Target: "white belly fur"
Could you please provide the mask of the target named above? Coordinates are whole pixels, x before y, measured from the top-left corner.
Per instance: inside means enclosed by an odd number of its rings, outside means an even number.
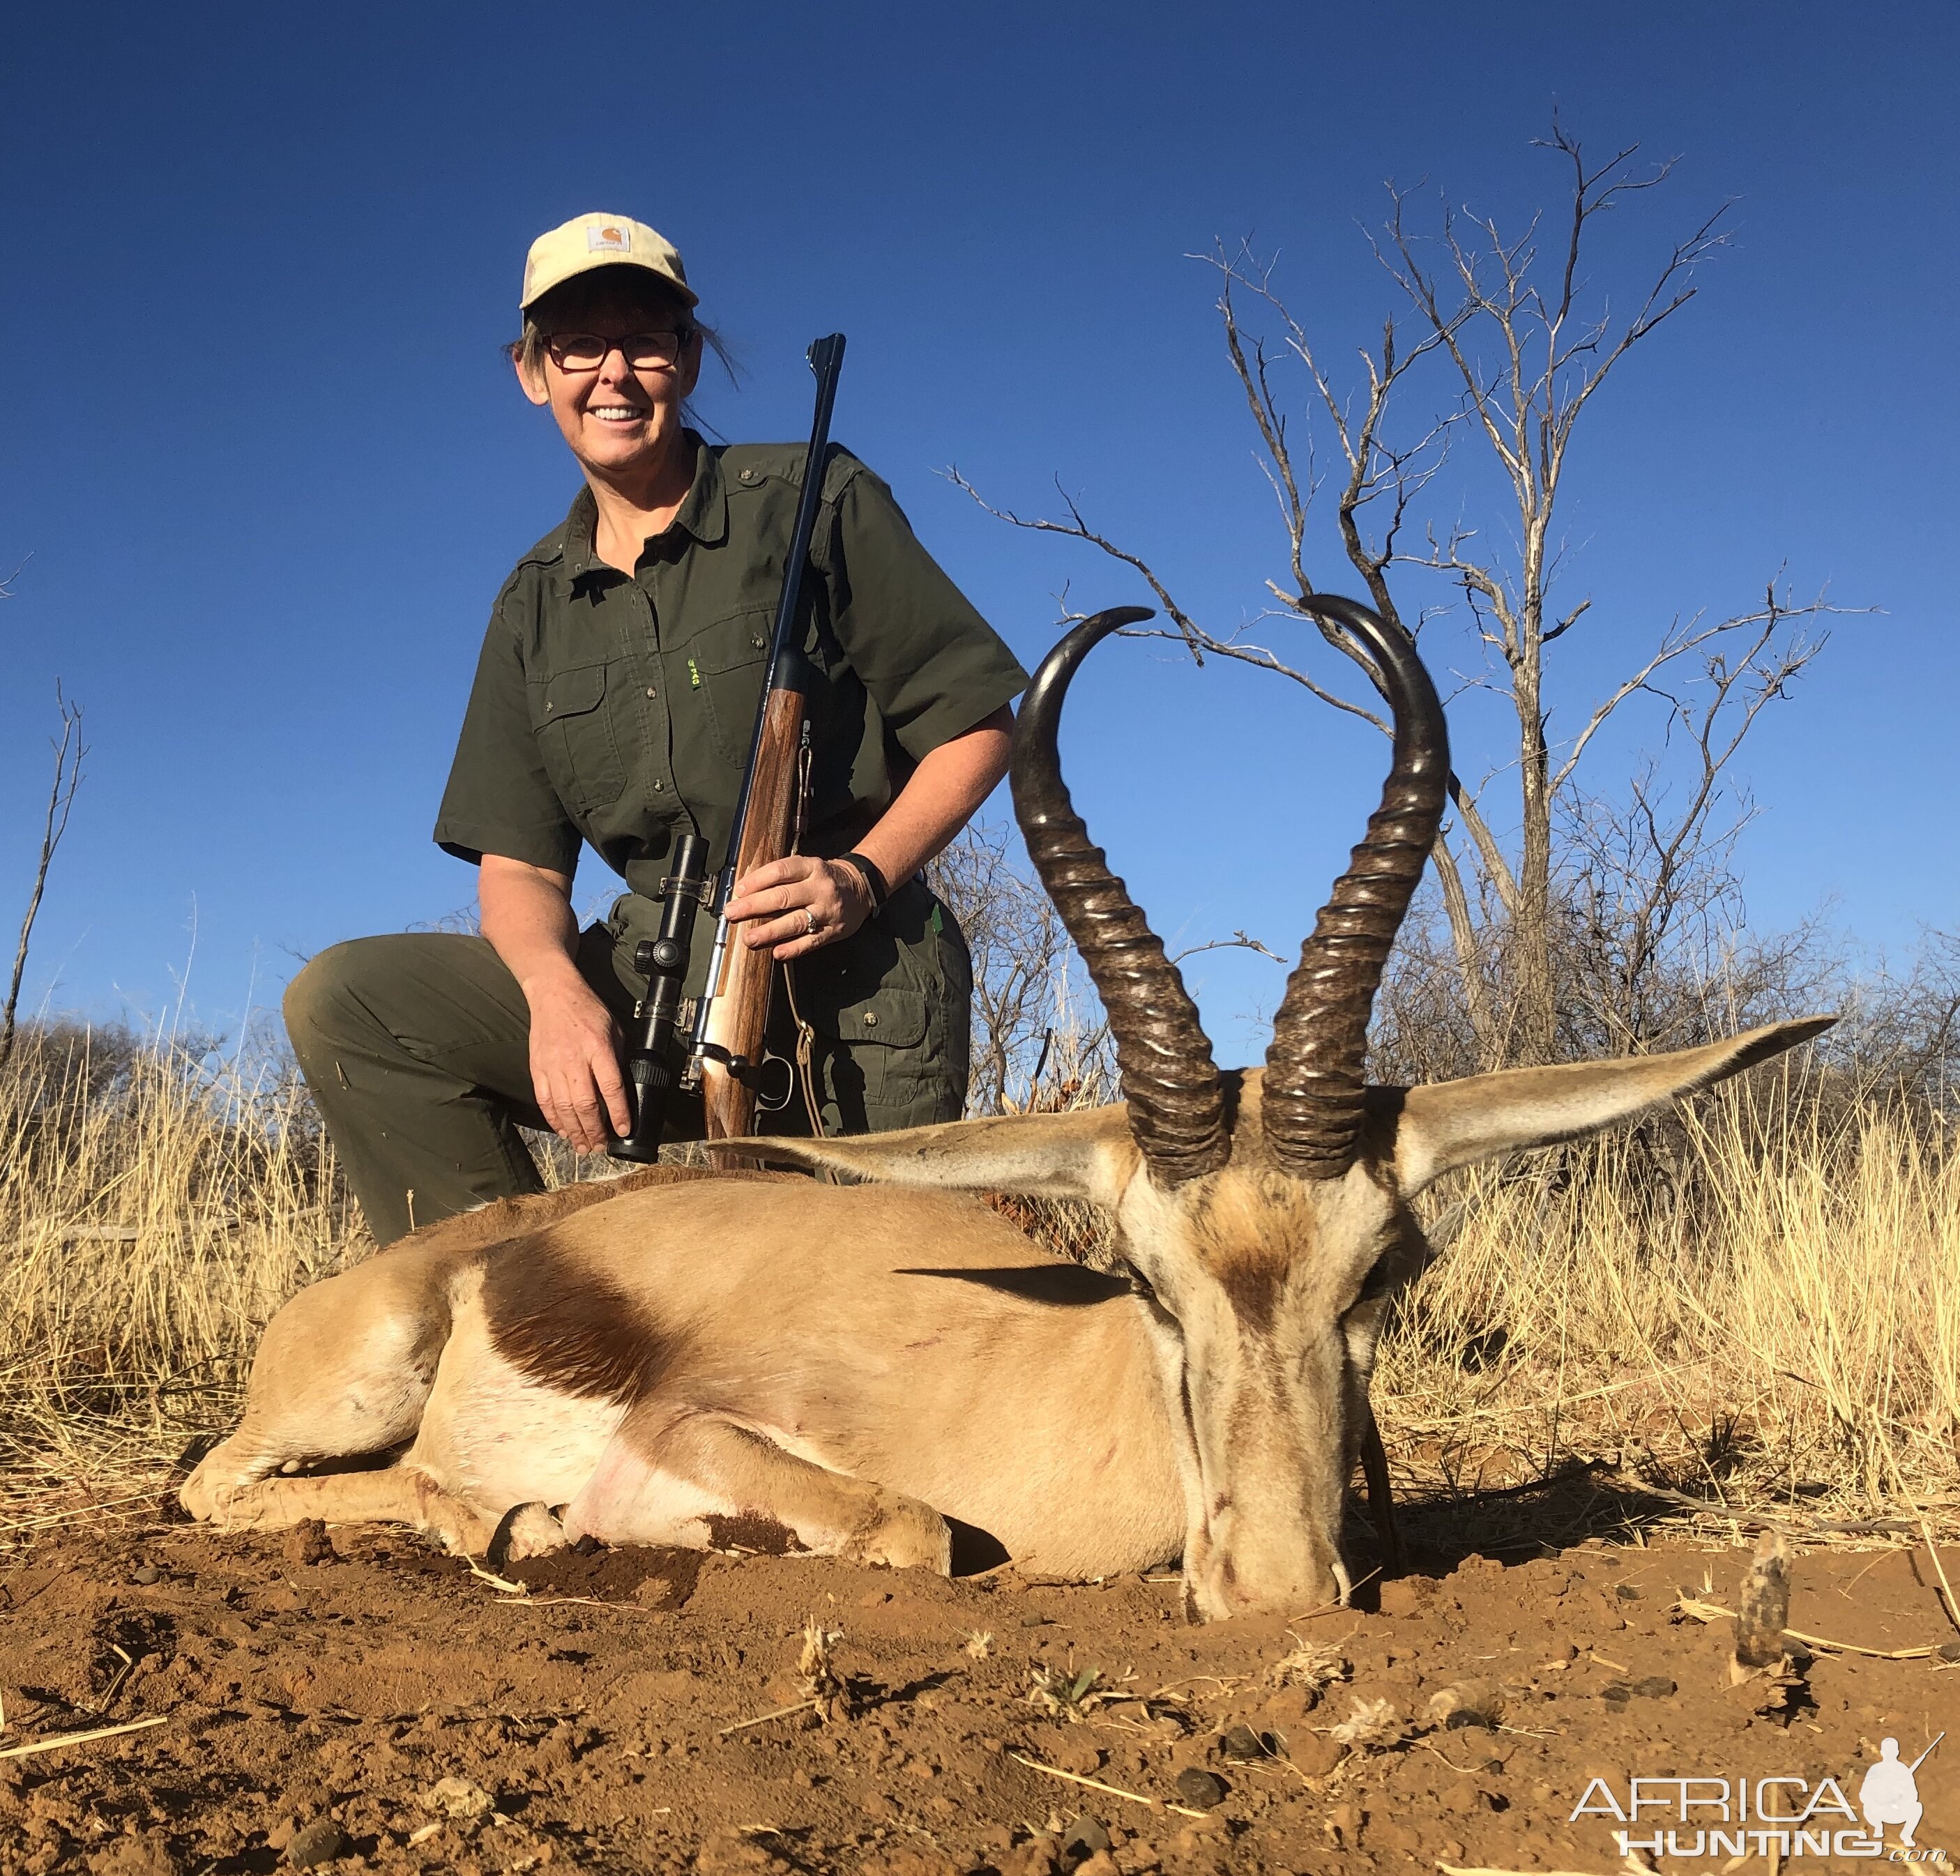
[[[612,1401],[574,1396],[530,1380],[495,1351],[481,1311],[473,1298],[460,1302],[409,1461],[473,1504],[495,1515],[514,1505],[536,1502],[557,1507],[571,1500],[590,1479],[625,1415],[625,1408]]]

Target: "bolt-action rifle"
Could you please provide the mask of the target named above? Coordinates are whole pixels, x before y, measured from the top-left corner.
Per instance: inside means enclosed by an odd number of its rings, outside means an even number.
[[[660,935],[636,947],[635,967],[648,981],[628,1034],[625,1065],[634,1119],[630,1131],[609,1148],[614,1157],[644,1162],[654,1159],[672,1088],[701,1092],[708,1140],[749,1134],[756,1107],[781,1108],[794,1092],[794,1070],[786,1060],[765,1054],[763,1036],[774,974],[769,952],[737,941],[726,912],[737,879],[788,854],[799,823],[807,766],[809,664],[795,642],[807,558],[822,491],[830,421],[846,342],[842,333],[815,340],[807,356],[817,381],[814,418],[784,583],[772,633],[747,763],[724,864],[711,880],[708,874],[708,842],[692,833],[676,838],[670,873],[662,883]],[[682,995],[696,912],[705,905],[718,918],[705,989],[690,1013]]]

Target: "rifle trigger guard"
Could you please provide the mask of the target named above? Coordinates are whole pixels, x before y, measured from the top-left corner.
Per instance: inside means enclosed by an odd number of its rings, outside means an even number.
[[[787,1106],[797,1090],[794,1067],[785,1057],[768,1054],[760,1064],[749,1064],[746,1078],[755,1091],[756,1106],[762,1112],[776,1113]]]
[[[765,1112],[777,1112],[787,1105],[796,1090],[793,1065],[785,1057],[768,1053],[759,1061],[731,1052],[721,1045],[705,1041],[698,1047],[697,1057],[718,1062],[733,1079],[753,1091],[757,1107]]]

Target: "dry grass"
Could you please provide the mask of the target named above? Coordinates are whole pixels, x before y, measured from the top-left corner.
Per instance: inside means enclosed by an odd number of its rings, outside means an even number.
[[[1691,1109],[1669,1182],[1656,1183],[1634,1144],[1615,1137],[1517,1169],[1484,1169],[1466,1178],[1462,1222],[1446,1254],[1416,1290],[1384,1347],[1375,1391],[1403,1480],[1434,1493],[1514,1487],[1584,1462],[1605,1474],[1717,1504],[1787,1517],[1800,1530],[1928,1510],[1950,1523],[1960,1504],[1960,1160],[1952,1141],[1869,1108],[1830,1125],[1801,1087],[1769,1079],[1721,1089]]]
[[[1400,1486],[1419,1497],[1521,1486],[1572,1469],[1791,1519],[1799,1530],[1926,1509],[1950,1529],[1960,1515],[1960,1163],[1951,1144],[1869,1112],[1832,1127],[1774,1081],[1725,1092],[1697,1108],[1662,1196],[1624,1140],[1478,1174],[1465,1190],[1465,1223],[1384,1344],[1376,1393]],[[258,1330],[287,1295],[368,1250],[303,1093],[288,1074],[213,1070],[164,1048],[137,1051],[110,1075],[78,1053],[24,1051],[0,1082],[0,1546],[84,1508],[145,1516],[173,1461],[193,1436],[218,1430],[234,1413]],[[1092,1220],[1040,1218],[1091,1251]]]
[[[22,1050],[0,1079],[0,1537],[78,1503],[123,1497],[154,1484],[190,1437],[234,1411],[258,1330],[288,1295],[371,1247],[336,1188],[330,1154],[300,1084],[275,1068],[254,1073],[198,1061],[164,1041],[136,1048],[75,1034]]]

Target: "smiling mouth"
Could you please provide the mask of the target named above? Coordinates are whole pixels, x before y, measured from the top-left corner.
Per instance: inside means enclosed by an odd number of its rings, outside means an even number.
[[[644,421],[648,414],[644,410],[634,406],[609,405],[588,406],[587,415],[601,421],[609,423],[627,423]]]

